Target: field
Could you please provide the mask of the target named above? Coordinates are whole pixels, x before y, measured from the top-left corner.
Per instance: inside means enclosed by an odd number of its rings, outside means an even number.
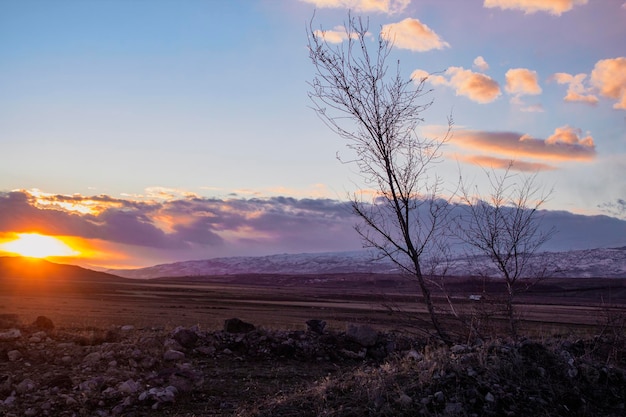
[[[445,284],[457,311],[479,322],[489,339],[475,345],[455,320],[449,320],[449,328],[458,328],[456,347],[434,346],[415,330],[428,327],[414,283],[399,276],[364,274],[318,275],[243,275],[149,280],[130,280],[78,269],[57,269],[33,265],[8,268],[0,269],[0,384],[0,415],[204,416],[373,415],[556,415],[623,416],[626,381],[626,354],[623,335],[626,312],[626,279],[549,279],[537,284],[518,298],[522,334],[543,344],[516,344],[500,337],[506,335],[497,300],[503,295],[500,282],[466,278],[450,278]],[[348,325],[368,326],[380,332],[377,346],[365,347],[345,336]],[[224,321],[235,317],[255,325],[258,330],[240,334],[224,332]],[[323,334],[307,331],[306,320],[325,320],[328,324]],[[55,326],[42,332],[34,324],[40,315],[49,318]],[[165,353],[178,349],[184,352],[177,362],[162,359]],[[175,400],[164,390],[171,385],[178,387]],[[440,308],[447,305],[441,292],[434,293]],[[21,337],[12,339],[10,327],[23,329]],[[582,392],[575,398],[568,398],[569,392]],[[577,377],[566,377],[575,368]],[[395,353],[387,348],[392,341]]]
[[[27,322],[43,314],[62,327],[77,328],[89,326],[104,327],[127,324],[139,327],[162,327],[199,325],[208,329],[221,328],[225,319],[236,317],[267,328],[303,328],[307,319],[324,319],[331,327],[342,329],[350,322],[372,324],[384,330],[406,330],[414,325],[403,320],[409,316],[420,317],[424,314],[414,283],[398,276],[355,274],[333,275],[273,276],[261,275],[206,277],[149,280],[99,279],[75,277],[26,278],[22,281],[10,281],[0,285],[0,313],[17,314]],[[618,314],[626,308],[626,279],[546,279],[520,295],[517,307],[525,327],[540,330],[566,332],[574,328],[591,328],[601,324],[608,314]],[[450,278],[445,287],[459,310],[469,311],[489,308],[485,304],[500,297],[503,287],[496,281],[486,282],[482,279]],[[471,301],[469,295],[482,295],[483,301]],[[444,298],[438,299],[445,308]]]

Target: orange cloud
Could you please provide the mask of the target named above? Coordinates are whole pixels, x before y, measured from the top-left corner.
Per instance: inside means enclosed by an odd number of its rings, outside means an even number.
[[[499,84],[489,76],[459,67],[449,67],[443,75],[431,75],[422,70],[415,70],[410,77],[417,82],[424,78],[434,85],[442,85],[451,87],[455,89],[457,95],[467,96],[470,100],[483,104],[492,102],[499,97],[501,93]]]
[[[526,157],[557,161],[588,161],[594,159],[596,154],[594,141],[591,136],[581,137],[581,130],[565,126],[555,129],[555,133],[546,139],[539,139],[513,132],[495,132],[464,130],[455,131],[452,141],[459,146],[468,149],[495,154],[515,159]]]
[[[506,82],[505,89],[508,93],[518,96],[527,95],[536,95],[541,94],[542,90],[538,83],[538,77],[536,71],[523,68],[516,68],[514,69],[509,69],[505,75]]]
[[[469,163],[485,167],[485,166],[496,169],[506,169],[510,167],[512,170],[524,172],[548,171],[557,169],[555,166],[543,163],[522,161],[515,160],[482,155],[464,155],[456,157],[460,160]]]
[[[593,105],[598,104],[598,98],[593,94],[592,94],[590,89],[585,87],[583,83],[588,75],[583,73],[575,75],[576,76],[566,73],[556,73],[550,78],[560,84],[564,84],[568,85],[567,93],[563,101],[572,102],[582,102]]]
[[[613,107],[616,109],[622,109],[626,110],[626,57],[618,57],[618,58],[599,60],[596,64],[591,74],[591,84],[597,88],[600,94],[608,98],[617,100]]]
[[[393,43],[394,46],[402,49],[406,49],[419,52],[423,52],[435,49],[443,49],[450,46],[447,42],[443,41],[435,32],[426,25],[422,23],[417,19],[411,18],[407,18],[397,23],[388,24],[382,26],[381,34],[383,38]]]
[[[318,8],[343,8],[356,11],[357,12],[375,12],[391,14],[399,13],[404,11],[410,2],[410,0],[301,0],[301,1],[312,4]]]
[[[568,126],[563,126],[555,129],[555,133],[546,139],[546,144],[550,145],[554,144],[558,144],[579,145],[590,148],[594,148],[595,146],[593,138],[591,136],[587,136],[583,138],[580,137],[582,133],[580,129],[573,128]]]
[[[484,7],[489,8],[495,8],[516,10],[520,10],[527,14],[531,14],[539,11],[548,13],[559,16],[563,13],[571,10],[574,6],[587,4],[588,0],[484,0]]]

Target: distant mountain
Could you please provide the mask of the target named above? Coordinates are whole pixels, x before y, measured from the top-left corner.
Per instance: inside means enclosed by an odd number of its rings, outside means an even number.
[[[71,265],[53,263],[43,259],[23,257],[0,257],[0,282],[5,282],[8,280],[37,280],[41,279],[61,281],[84,280],[84,281],[103,282],[126,281],[125,279],[110,273],[94,271],[77,266]]]
[[[288,254],[255,257],[232,257],[171,263],[138,269],[117,269],[108,271],[117,275],[128,278],[143,279],[166,277],[205,276],[244,274],[325,274],[348,273],[398,273],[398,267],[386,259],[374,259],[371,252],[366,251],[348,252]],[[545,252],[545,259],[550,265],[559,271],[559,276],[578,278],[583,277],[611,277],[626,278],[626,250],[622,248],[560,252]],[[448,275],[464,276],[476,274],[478,269],[484,273],[495,276],[495,270],[489,268],[489,264],[484,258],[465,258],[453,259]]]

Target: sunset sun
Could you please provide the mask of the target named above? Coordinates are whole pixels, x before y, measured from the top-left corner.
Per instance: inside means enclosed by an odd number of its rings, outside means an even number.
[[[9,241],[0,245],[0,250],[16,254],[27,257],[41,258],[50,257],[74,256],[80,254],[69,246],[60,239],[52,236],[48,236],[35,233],[20,233],[15,240]]]

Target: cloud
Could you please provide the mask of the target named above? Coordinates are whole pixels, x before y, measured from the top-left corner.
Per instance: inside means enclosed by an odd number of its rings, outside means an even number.
[[[590,83],[599,90],[599,94],[608,98],[618,100],[612,108],[626,110],[626,57],[619,57],[617,58],[601,60],[596,63],[591,75]]]
[[[557,169],[557,167],[552,165],[536,162],[531,162],[508,159],[482,155],[463,155],[457,156],[458,159],[465,162],[485,167],[488,167],[496,169],[506,169],[510,167],[511,170],[525,172],[529,172],[548,171]]]
[[[559,144],[563,144],[577,146],[581,146],[592,149],[595,148],[594,142],[592,136],[581,137],[582,133],[580,129],[573,128],[568,126],[563,126],[565,127],[556,128],[554,134],[550,136],[546,139],[546,144],[551,145]]]
[[[563,13],[571,10],[574,6],[587,4],[588,0],[484,0],[484,7],[489,8],[495,8],[516,10],[520,10],[527,14],[531,14],[539,11],[548,13],[559,16]]]
[[[370,12],[391,14],[400,13],[405,10],[411,0],[301,0],[301,1],[312,4],[318,8],[342,8],[356,11],[362,13],[370,13]]]
[[[482,56],[478,56],[478,57],[474,59],[473,64],[474,68],[478,69],[479,71],[484,72],[488,70],[489,69],[489,65]]]
[[[470,100],[483,104],[492,102],[500,96],[501,92],[499,84],[489,76],[459,67],[449,67],[443,75],[432,75],[422,70],[416,70],[412,73],[411,78],[418,82],[425,77],[431,84],[448,86],[455,89],[457,95],[467,96]]]
[[[332,43],[340,43],[348,39],[348,33],[345,28],[346,27],[341,26],[337,26],[331,30],[315,30],[314,33],[315,36],[323,39],[327,42]],[[359,35],[353,34],[352,38],[355,38]]]
[[[587,78],[587,75],[583,73],[575,75],[576,76],[566,73],[555,73],[550,79],[555,81],[560,84],[564,84],[568,85],[567,93],[564,99],[567,102],[581,102],[593,105],[597,104],[599,100],[591,91],[591,89],[584,86],[585,79]]]
[[[536,95],[541,94],[542,90],[538,83],[538,77],[536,71],[523,68],[516,68],[514,69],[510,69],[506,72],[505,77],[506,82],[505,89],[509,94],[512,94],[518,97],[524,95]]]
[[[42,198],[25,190],[0,193],[0,233],[38,232],[45,234],[74,237],[133,247],[137,250],[152,250],[207,253],[216,252],[235,255],[243,248],[256,253],[276,253],[292,251],[346,250],[360,248],[360,240],[352,229],[356,220],[351,211],[349,203],[326,199],[299,199],[280,197],[261,199],[227,199],[205,198],[191,195],[165,201],[139,201],[119,199],[108,196],[55,195],[42,193]],[[97,210],[88,213],[71,209],[64,205],[69,201],[76,205],[97,206]]]
[[[467,149],[499,155],[514,159],[524,158],[533,158],[554,161],[588,161],[594,159],[596,155],[594,141],[591,136],[582,137],[581,130],[567,126],[556,128],[554,133],[546,139],[540,139],[534,138],[529,135],[512,132],[496,132],[465,130],[455,131],[452,141],[459,146]]]
[[[443,49],[451,46],[444,41],[431,29],[426,25],[422,23],[417,19],[411,18],[407,18],[397,23],[383,25],[381,31],[381,36],[385,39],[393,43],[394,46],[402,49],[406,49],[419,52],[423,52],[435,49]]]

